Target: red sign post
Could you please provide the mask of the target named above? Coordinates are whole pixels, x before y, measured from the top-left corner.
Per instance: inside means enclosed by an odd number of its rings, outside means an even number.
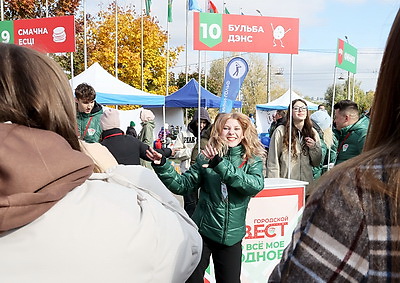
[[[286,54],[298,54],[299,36],[299,19],[295,18],[266,17],[262,16],[251,16],[224,14],[203,13],[194,13],[194,50],[222,51],[243,52],[277,53]]]

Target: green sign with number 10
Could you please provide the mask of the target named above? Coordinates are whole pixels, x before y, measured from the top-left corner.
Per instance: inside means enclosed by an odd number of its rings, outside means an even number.
[[[3,21],[1,22],[0,23],[0,42],[5,43],[14,43],[14,26],[13,21]]]
[[[200,13],[200,29],[199,38],[200,42],[201,42],[209,47],[212,47],[222,42],[222,14],[206,13]]]

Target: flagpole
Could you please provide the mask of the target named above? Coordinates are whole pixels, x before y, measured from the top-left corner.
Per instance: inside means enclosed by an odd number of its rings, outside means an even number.
[[[198,54],[198,76],[199,74],[198,81],[198,115],[197,119],[198,123],[198,133],[197,138],[198,154],[200,154],[201,150],[200,142],[201,136],[200,138],[201,132],[200,126],[201,116],[200,110],[201,106],[201,52],[199,49]],[[205,11],[208,11],[209,13],[209,10],[207,10],[207,2],[209,7],[210,3],[209,5],[209,0],[205,2],[205,7],[206,5]]]
[[[201,105],[201,52],[199,49],[198,58],[198,71],[199,75],[198,82],[198,120],[198,134],[197,136],[198,150],[199,155],[201,151],[200,144],[200,134],[201,132],[200,127],[201,115],[200,111]],[[205,104],[204,106],[206,106]]]
[[[3,0],[0,0],[0,4],[1,8],[0,6],[1,12],[1,21],[4,21],[4,5]]]
[[[71,74],[71,87],[73,91],[75,89],[73,85],[74,71],[73,65],[74,66],[73,52],[71,52],[70,54],[70,58]]]
[[[293,74],[293,54],[291,54],[290,61],[290,78],[289,87],[290,97],[290,101],[289,108],[290,106],[289,113],[290,113],[289,118],[289,132],[288,159],[288,165],[289,163],[288,170],[288,179],[292,178],[291,177],[291,165],[290,167],[291,161],[291,154],[292,132],[293,111],[292,106],[292,94]]]
[[[185,31],[185,84],[189,83],[188,82],[188,22],[189,6],[188,1],[190,0],[186,0],[186,16],[185,20],[186,24]],[[185,125],[187,125],[187,112],[188,114],[187,108],[185,108]]]
[[[166,96],[168,96],[169,92],[169,71],[168,73],[169,65],[169,23],[167,20],[167,45],[166,62]]]
[[[205,83],[205,89],[207,89],[207,51],[205,51],[204,54],[205,68],[204,73],[205,71],[205,80],[204,85]]]
[[[143,34],[144,24],[144,20],[143,5],[143,1],[145,1],[146,0],[141,0],[141,88],[142,92],[144,89],[144,57],[143,59],[144,52],[143,47],[144,49],[144,41],[143,43],[144,38]]]
[[[225,77],[226,66],[225,65],[225,51],[223,51],[223,81]],[[224,1],[223,6],[223,13],[225,13],[225,10],[226,4]]]
[[[267,102],[270,102],[271,98],[271,94],[270,96],[271,90],[271,68],[270,53],[267,53]]]
[[[205,67],[205,80],[204,85],[205,83],[205,89],[207,89],[207,51],[204,51],[204,55]],[[199,67],[199,89],[201,89],[201,83],[200,78],[201,74],[201,70]],[[208,0],[208,4],[209,2],[211,0]],[[200,64],[199,62],[199,66],[200,68]],[[199,151],[200,153],[200,148]],[[199,119],[198,121],[200,121]]]
[[[117,0],[115,0],[115,77],[118,78],[118,11]]]
[[[166,96],[170,95],[169,94],[169,71],[168,73],[169,65],[169,22],[167,18],[167,45],[166,64]],[[163,118],[164,122],[163,126],[164,130],[163,135],[164,138],[164,142],[166,142],[166,130],[165,118]],[[165,105],[164,103],[163,112],[163,117],[165,117]]]
[[[334,113],[334,109],[333,107],[335,99],[336,85],[336,78],[337,68],[335,65],[334,69],[334,73],[333,84],[332,100],[331,105],[332,105],[331,109],[330,122],[330,126],[332,129],[332,124]],[[331,150],[329,149],[328,148],[327,171],[328,171],[331,169],[329,165],[330,163]]]
[[[86,11],[86,0],[83,0],[83,6],[84,27],[84,68],[86,71],[87,67],[87,28]]]
[[[188,0],[186,0],[186,16],[185,21],[186,25],[185,36],[185,82],[187,85],[188,81],[188,17],[189,11]]]

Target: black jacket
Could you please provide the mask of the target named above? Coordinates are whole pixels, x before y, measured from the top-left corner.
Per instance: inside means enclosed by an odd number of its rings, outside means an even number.
[[[200,119],[206,120],[207,122],[206,126],[203,129],[200,134],[200,136],[202,136],[204,132],[211,128],[211,120],[207,111],[205,108],[201,107],[200,110]],[[198,119],[198,110],[196,110],[193,117],[192,121],[188,124],[188,130],[193,133],[196,138],[198,135],[198,127],[197,123]]]
[[[140,159],[151,161],[146,155],[146,150],[150,147],[131,135],[125,135],[123,131],[117,128],[114,128],[109,130],[103,131],[101,144],[107,147],[119,164],[130,165],[140,165]],[[167,148],[162,149],[158,149],[156,150],[167,158],[171,155],[171,149]]]

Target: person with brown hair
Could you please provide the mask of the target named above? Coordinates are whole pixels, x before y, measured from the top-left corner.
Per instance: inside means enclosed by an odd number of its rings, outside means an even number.
[[[276,128],[281,125],[285,125],[286,123],[286,111],[284,110],[277,110],[274,115],[273,117],[273,121],[268,131],[269,135],[269,137],[272,137],[272,135]]]
[[[247,116],[241,113],[231,113],[220,115],[213,125],[209,142],[207,146],[197,158],[196,163],[180,176],[162,155],[151,149],[148,153],[149,158],[153,159],[153,168],[162,181],[172,192],[182,195],[200,188],[199,200],[192,217],[198,226],[203,240],[203,246],[202,259],[194,272],[187,282],[204,282],[203,277],[212,255],[215,269],[216,281],[220,283],[224,282],[235,283],[240,282],[242,250],[241,243],[246,231],[245,218],[250,199],[263,189],[264,180],[262,172],[263,168],[262,158],[265,154],[264,148],[258,138],[257,132],[255,127]]]
[[[335,117],[334,119],[335,125],[334,133],[338,143],[335,163],[336,165],[358,155],[362,152],[366,137],[369,123],[369,116],[364,116],[360,118],[359,113],[358,105],[354,102],[350,100],[341,100],[334,105]]]
[[[77,122],[79,134],[79,138],[85,142],[92,143],[99,142],[102,131],[100,125],[100,118],[103,112],[102,106],[95,101],[96,93],[93,87],[86,83],[81,83],[76,87],[75,92],[75,98],[77,113]]]
[[[307,182],[312,183],[313,179],[312,166],[319,166],[322,158],[320,139],[317,131],[313,128],[306,102],[301,99],[295,99],[288,108],[286,124],[278,127],[274,132],[271,138],[267,162],[267,178],[288,178],[288,170],[291,170],[290,178]],[[291,140],[289,142],[290,118],[292,114]],[[291,156],[289,165],[289,145],[291,148]]]
[[[196,226],[180,206],[178,202],[159,180],[153,172],[139,166],[116,166],[108,173],[93,173],[94,162],[81,151],[76,129],[76,107],[68,79],[58,64],[45,54],[16,45],[0,43],[0,266],[1,282],[184,282],[190,275],[200,260],[202,241]]]
[[[400,84],[400,53],[398,49],[400,42],[400,9],[392,26],[383,56],[371,113],[371,118],[364,148],[361,154],[334,167],[320,179],[305,208],[302,219],[293,235],[292,241],[284,252],[281,263],[276,267],[268,282],[398,282],[400,278],[400,129]]]

